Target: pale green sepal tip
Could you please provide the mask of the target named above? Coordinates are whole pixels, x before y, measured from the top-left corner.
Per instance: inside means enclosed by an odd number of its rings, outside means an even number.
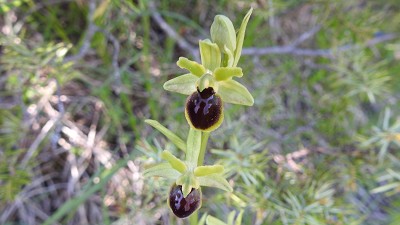
[[[195,87],[196,81],[200,78],[190,73],[188,74],[181,75],[168,81],[164,83],[163,88],[168,91],[175,92],[186,95],[190,95],[194,92],[196,91],[196,85]]]
[[[162,177],[170,179],[176,179],[181,175],[178,171],[171,167],[172,166],[168,163],[161,163],[149,168],[144,171],[144,176],[147,177],[155,176]]]
[[[218,174],[212,174],[210,175],[198,177],[197,178],[198,181],[200,186],[204,186],[213,187],[221,189],[225,191],[232,192],[233,190],[233,189],[228,182],[222,175]]]
[[[208,215],[206,221],[207,225],[229,225],[224,222],[210,215]]]
[[[215,79],[218,81],[223,81],[231,79],[233,76],[238,77],[242,77],[243,75],[242,69],[239,67],[218,67],[214,72]]]
[[[251,8],[245,16],[242,22],[239,30],[237,34],[236,43],[236,49],[234,55],[234,60],[233,67],[236,67],[240,58],[243,45],[244,38],[247,25],[253,10],[253,8]]]
[[[245,86],[244,86],[238,82],[233,80],[225,80],[227,81],[223,81],[219,82],[219,86],[218,93],[224,102],[249,106],[252,106],[254,103],[254,99],[250,93]]]
[[[200,53],[202,64],[206,69],[212,71],[217,68],[220,67],[221,61],[221,55],[220,50],[217,44],[213,43],[208,39],[204,40],[199,40]]]
[[[203,65],[200,64],[194,61],[192,61],[184,57],[179,57],[179,59],[177,62],[177,64],[180,68],[188,70],[190,73],[198,77],[201,77],[206,71]]]
[[[180,138],[178,136],[155,120],[146,119],[145,122],[146,123],[150,125],[159,131],[164,135],[174,144],[180,149],[185,152],[186,152],[186,143]]]
[[[184,173],[187,169],[186,165],[181,160],[177,158],[172,154],[168,151],[164,150],[161,155],[162,158],[170,163],[171,167],[180,172],[180,173]]]
[[[220,50],[221,50],[226,53],[224,47],[225,44],[231,52],[234,52],[236,48],[236,35],[234,27],[230,19],[227,17],[223,15],[216,15],[210,29],[210,32],[212,40],[219,46]]]
[[[205,176],[218,173],[222,173],[224,171],[224,167],[221,165],[212,165],[208,166],[199,166],[195,168],[194,173],[194,174],[196,177]]]

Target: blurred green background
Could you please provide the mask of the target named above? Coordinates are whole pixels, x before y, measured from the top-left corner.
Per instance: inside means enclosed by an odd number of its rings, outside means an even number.
[[[225,166],[226,174],[234,189],[232,194],[205,188],[200,216],[207,213],[225,221],[230,211],[245,209],[243,224],[269,225],[276,224],[333,224],[337,225],[362,224],[400,224],[400,74],[400,0],[375,1],[371,0],[305,1],[297,0],[219,1],[195,0],[128,1],[116,0],[0,0],[0,224],[188,224],[187,220],[177,220],[169,211],[166,202],[170,181],[143,177],[143,169],[160,160],[160,152],[165,148],[179,156],[179,151],[159,133],[144,123],[144,119],[156,119],[185,139],[189,128],[184,117],[185,96],[164,91],[161,84],[183,72],[175,63],[180,55],[197,60],[197,40],[209,38],[209,28],[215,15],[223,14],[229,17],[237,28],[250,7],[255,8],[247,29],[242,58],[239,63],[245,74],[241,81],[255,97],[254,107],[225,105],[225,122],[210,138],[205,164],[219,163]]]

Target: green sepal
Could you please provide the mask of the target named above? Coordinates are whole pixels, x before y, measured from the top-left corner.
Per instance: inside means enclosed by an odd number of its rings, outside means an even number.
[[[192,165],[197,166],[198,159],[200,151],[201,143],[201,138],[202,132],[199,130],[195,130],[197,129],[190,128],[187,140],[187,144],[186,161],[187,161],[192,164]]]
[[[186,95],[190,95],[194,92],[196,91],[196,85],[195,87],[196,81],[200,78],[190,73],[188,74],[181,75],[168,81],[164,83],[163,88],[168,91],[175,92]]]
[[[210,215],[208,215],[206,221],[207,225],[229,225],[224,222]]]
[[[200,166],[196,167],[194,171],[194,175],[197,177],[205,176],[218,173],[222,173],[224,171],[224,167],[221,165],[211,165],[207,166]]]
[[[200,40],[199,42],[200,52],[202,64],[207,70],[213,71],[217,68],[220,67],[221,61],[221,55],[220,50],[217,44],[213,43],[208,39],[204,39],[206,40]]]
[[[236,43],[236,48],[234,56],[234,60],[233,67],[236,67],[240,58],[243,45],[244,38],[247,25],[248,22],[253,10],[253,8],[251,8],[245,16],[242,22],[239,30],[237,34]]]
[[[186,152],[186,143],[180,138],[178,136],[155,120],[146,119],[145,122],[146,123],[150,125],[159,131],[164,135],[174,144],[180,149],[185,152]]]
[[[188,70],[190,73],[198,77],[201,77],[206,71],[206,70],[203,65],[200,64],[194,61],[192,61],[184,57],[179,57],[179,59],[177,62],[177,64],[180,68]]]
[[[234,26],[229,18],[223,15],[216,15],[210,29],[210,31],[211,37],[213,42],[217,44],[221,51],[225,53],[224,45],[226,45],[228,49],[232,52],[236,49],[236,38]]]
[[[243,105],[250,106],[254,105],[254,99],[250,93],[245,86],[244,86],[238,82],[233,80],[229,80],[225,81],[219,82],[218,93],[224,102]]]
[[[176,170],[168,163],[160,163],[145,170],[144,172],[144,176],[146,177],[150,177],[155,176],[162,177],[170,179],[178,179],[181,174]]]
[[[200,185],[197,178],[196,178],[192,172],[188,171],[176,180],[176,184],[182,186],[182,192],[185,198],[186,198],[189,193],[190,193],[192,188],[197,189],[201,188],[200,187]]]
[[[213,187],[221,189],[225,191],[232,192],[233,190],[229,183],[228,182],[222,175],[218,174],[210,174],[212,175],[197,177],[197,181],[198,181],[200,186],[204,186]]]
[[[184,173],[187,169],[187,167],[184,162],[183,162],[168,151],[166,150],[164,150],[161,155],[161,156],[164,160],[168,161],[172,168],[173,168],[181,173]]]
[[[214,72],[215,79],[218,81],[223,81],[231,79],[233,76],[238,77],[242,77],[243,75],[242,68],[238,67],[218,67]]]

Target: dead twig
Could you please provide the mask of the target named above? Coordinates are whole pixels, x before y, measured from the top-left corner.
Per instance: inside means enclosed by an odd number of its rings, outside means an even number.
[[[69,56],[64,59],[64,62],[67,62],[76,61],[80,59],[85,56],[90,47],[91,41],[94,34],[98,31],[98,27],[95,25],[93,20],[96,7],[96,1],[94,0],[89,0],[88,3],[89,11],[88,9],[87,22],[88,26],[86,30],[85,35],[83,39],[84,40],[82,45],[79,51],[76,55]]]
[[[174,30],[162,17],[158,12],[153,2],[149,3],[149,7],[151,11],[151,18],[155,20],[157,25],[165,32],[168,36],[176,41],[178,46],[185,51],[191,55],[192,55],[195,61],[200,61],[199,57],[198,48],[194,47],[189,43]]]
[[[360,44],[347,45],[341,46],[337,48],[325,49],[311,49],[299,48],[296,46],[302,42],[300,42],[295,45],[293,44],[282,46],[265,47],[261,48],[257,47],[244,48],[241,55],[246,55],[257,56],[275,54],[289,54],[294,55],[316,57],[335,58],[337,53],[347,51],[353,50],[364,47],[370,47],[380,43],[392,40],[398,38],[399,36],[395,34],[385,34],[376,37],[369,40],[365,43],[360,45]],[[301,40],[303,35],[297,40]],[[307,34],[305,37],[309,38]]]

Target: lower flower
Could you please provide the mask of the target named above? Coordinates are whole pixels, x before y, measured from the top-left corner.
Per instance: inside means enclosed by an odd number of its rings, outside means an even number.
[[[174,184],[171,188],[170,191],[168,201],[170,207],[172,211],[176,216],[180,218],[184,218],[189,216],[198,209],[200,208],[201,204],[201,199],[202,195],[200,189],[196,189],[192,188],[191,192],[185,198],[182,192],[182,187],[183,186]]]

